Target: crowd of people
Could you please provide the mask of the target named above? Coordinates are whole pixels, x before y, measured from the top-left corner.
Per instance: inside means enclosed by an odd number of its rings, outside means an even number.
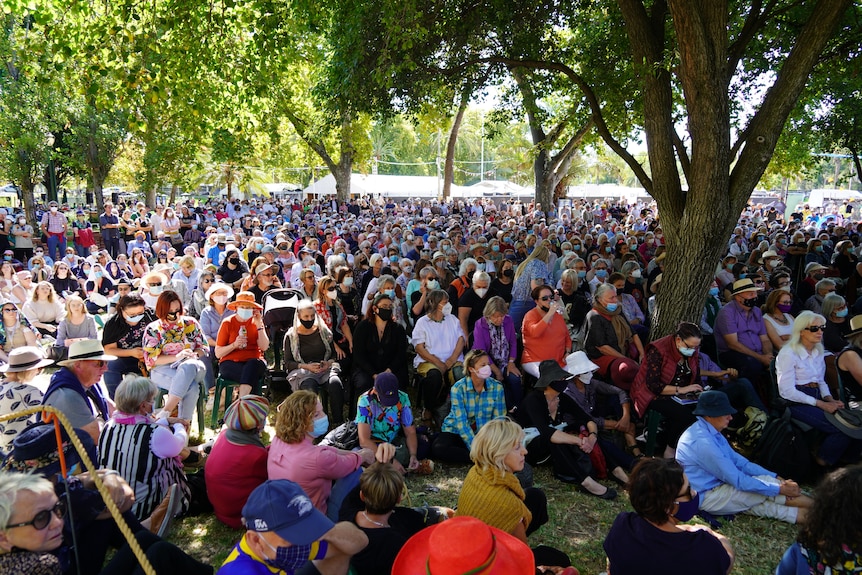
[[[579,201],[557,208],[511,201],[273,200],[211,200],[170,206],[106,205],[95,234],[89,215],[50,203],[39,215],[41,242],[26,219],[0,209],[1,370],[6,376],[0,400],[12,406],[47,404],[63,412],[92,446],[97,468],[85,472],[107,476],[144,548],[177,558],[164,573],[208,569],[158,538],[174,516],[212,510],[221,522],[247,531],[219,572],[345,573],[378,573],[445,560],[445,552],[462,553],[466,572],[491,560],[510,561],[512,572],[572,572],[570,557],[555,549],[537,545],[521,570],[529,535],[548,521],[548,501],[531,482],[530,466],[550,465],[556,479],[600,500],[615,499],[619,491],[599,481],[607,478],[627,490],[635,513],[620,514],[604,544],[614,574],[644,572],[644,557],[656,558],[646,572],[666,572],[668,533],[687,532],[686,554],[672,559],[726,573],[734,563],[732,544],[714,531],[686,524],[697,512],[718,516],[747,513],[801,524],[800,538],[781,564],[842,560],[861,549],[855,526],[845,539],[819,539],[808,519],[822,517],[821,500],[804,493],[797,482],[742,457],[724,435],[755,418],[787,413],[818,432],[814,461],[829,483],[854,474],[862,452],[862,427],[853,428],[854,406],[862,397],[862,316],[859,207],[848,203],[824,211],[801,207],[787,218],[776,208],[747,207],[727,244],[698,323],[681,323],[675,333],[657,339],[650,334],[656,294],[665,281],[663,231],[654,205]],[[63,527],[67,489],[91,490],[86,477],[73,483],[20,453],[33,430],[48,427],[25,420],[1,424],[0,449],[10,453],[0,484],[0,565],[51,564],[57,573],[109,573],[128,558],[107,518]],[[420,511],[399,506],[406,473],[430,473],[435,461],[471,465],[455,510]],[[219,377],[236,383],[238,390],[201,472],[190,471],[204,456],[188,447],[189,427]],[[428,541],[456,535],[470,518],[481,520],[498,549],[434,549]],[[293,299],[292,325],[282,332],[263,320],[268,298],[280,294]],[[92,537],[106,530],[88,569],[69,561],[69,536]],[[651,416],[661,419],[662,458],[645,458],[636,436]],[[262,393],[269,371],[284,371],[289,396],[275,408]],[[53,359],[59,367],[44,391],[29,383]],[[19,477],[29,461],[54,484]],[[271,415],[276,433],[268,446],[260,433]],[[101,570],[109,545],[122,550]],[[70,512],[87,512],[74,498]]]

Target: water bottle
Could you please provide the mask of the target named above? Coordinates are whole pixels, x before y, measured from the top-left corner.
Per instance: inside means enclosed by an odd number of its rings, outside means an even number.
[[[247,330],[245,326],[242,326],[239,331],[239,337],[242,338],[247,336]],[[240,349],[245,349],[247,344],[243,344]]]

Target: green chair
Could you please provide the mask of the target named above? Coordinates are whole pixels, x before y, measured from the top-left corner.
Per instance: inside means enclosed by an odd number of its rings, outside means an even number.
[[[220,410],[220,400],[222,392],[224,392],[223,411],[226,411],[232,402],[233,394],[234,389],[239,387],[240,383],[236,381],[227,379],[219,375],[216,380],[211,418],[211,428],[215,430],[218,424],[218,418]]]
[[[202,439],[204,437],[205,421],[206,391],[204,384],[201,382],[199,385],[199,396],[197,402],[196,411],[199,435]],[[155,400],[155,408],[161,408],[164,404],[164,397],[169,391],[158,387],[158,391]]]

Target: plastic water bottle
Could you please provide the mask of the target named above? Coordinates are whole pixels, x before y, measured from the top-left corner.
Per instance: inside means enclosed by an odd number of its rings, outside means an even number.
[[[245,326],[242,326],[239,331],[239,338],[243,338],[247,336],[247,330]],[[243,344],[240,349],[245,349],[247,344]]]

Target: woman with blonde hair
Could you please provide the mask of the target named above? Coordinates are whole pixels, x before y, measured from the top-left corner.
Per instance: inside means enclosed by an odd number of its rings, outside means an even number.
[[[517,423],[505,418],[498,418],[488,422],[480,428],[473,441],[470,451],[470,457],[474,464],[464,480],[458,502],[456,516],[470,516],[512,535],[528,545],[528,536],[548,521],[547,499],[542,489],[531,487],[524,489],[515,474],[524,468],[527,450],[524,444],[524,431]],[[568,566],[571,562],[561,552],[547,547],[534,548],[536,564]]]
[[[33,279],[37,283],[50,280],[51,274],[50,267],[47,266],[44,258],[40,256],[34,256],[30,262],[30,269]]]
[[[60,322],[58,326],[56,342],[55,346],[62,347],[69,347],[73,342],[89,339],[97,339],[97,333],[96,325],[93,317],[87,313],[84,302],[78,295],[71,295],[66,299],[65,306],[66,315]]]
[[[40,281],[30,299],[23,305],[22,313],[39,332],[44,335],[52,335],[56,334],[59,322],[65,317],[66,312],[56,293],[52,284],[47,281]]]
[[[179,269],[173,272],[171,278],[174,280],[180,280],[186,283],[189,293],[193,293],[198,286],[201,272],[196,266],[194,256],[185,255],[179,259]]]
[[[840,409],[846,407],[844,403],[832,397],[831,392],[825,381],[826,366],[822,341],[827,319],[806,309],[795,319],[791,337],[779,353],[775,362],[779,395],[788,403],[793,417],[823,432],[825,436],[815,458],[820,466],[834,466],[843,456],[852,462],[859,461],[860,441],[852,439],[832,423],[826,414],[833,414]]]
[[[375,452],[365,447],[357,451],[347,451],[324,445],[315,445],[313,441],[326,433],[329,428],[329,422],[318,396],[309,390],[294,391],[279,407],[275,427],[276,436],[270,446],[267,466],[269,479],[288,479],[298,484],[310,498],[316,508],[335,521],[344,498],[358,484],[361,466],[373,463],[375,459]]]
[[[12,290],[13,288],[18,285],[18,279],[14,267],[10,261],[3,261],[0,265],[0,295],[7,299],[11,298]]]
[[[510,306],[510,314],[513,319],[516,330],[520,331],[524,315],[537,305],[531,296],[532,290],[542,285],[551,285],[552,278],[547,265],[550,254],[547,248],[543,246],[538,246],[530,254],[516,269],[512,289],[512,300]]]

